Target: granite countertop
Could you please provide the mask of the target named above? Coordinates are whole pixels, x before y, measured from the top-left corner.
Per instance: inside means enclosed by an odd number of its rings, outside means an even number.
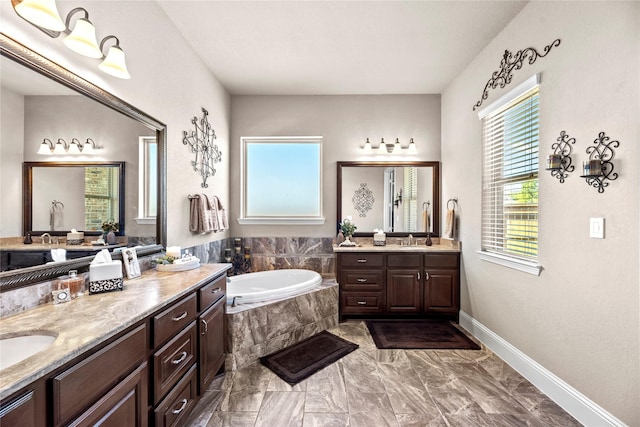
[[[146,271],[140,277],[124,281],[124,290],[107,293],[81,296],[69,302],[58,304],[48,303],[20,313],[2,318],[0,322],[0,337],[6,337],[37,333],[43,334],[56,335],[57,339],[46,349],[20,362],[0,371],[0,399],[4,399],[21,388],[46,375],[88,350],[122,331],[187,294],[203,284],[213,276],[224,273],[231,264],[204,264],[196,269],[179,272],[159,272],[154,269]]]
[[[455,252],[457,253],[461,251],[460,242],[442,239],[434,239],[432,246],[427,246],[423,243],[416,245],[411,245],[389,244],[382,246],[376,246],[370,241],[360,242],[356,241],[357,246],[343,246],[333,245],[333,252],[355,252],[414,252]]]

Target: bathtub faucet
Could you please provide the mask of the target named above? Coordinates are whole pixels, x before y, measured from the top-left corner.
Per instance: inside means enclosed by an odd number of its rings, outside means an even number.
[[[236,299],[238,298],[242,298],[242,296],[234,296],[232,300],[232,304],[231,305],[232,307],[236,307],[237,306]]]

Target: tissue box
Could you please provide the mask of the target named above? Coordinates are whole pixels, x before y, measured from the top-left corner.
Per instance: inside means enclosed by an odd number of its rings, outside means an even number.
[[[92,294],[123,290],[123,283],[122,264],[120,260],[117,260],[106,263],[92,264],[90,266],[90,271],[89,294]]]
[[[67,244],[70,245],[79,245],[83,243],[84,241],[84,233],[82,232],[72,232],[74,231],[67,233]]]
[[[384,233],[375,233],[374,232],[373,237],[374,246],[385,246],[386,244],[386,234]]]

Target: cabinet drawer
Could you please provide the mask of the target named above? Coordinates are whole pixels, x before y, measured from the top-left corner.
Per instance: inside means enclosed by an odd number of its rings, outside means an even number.
[[[340,255],[340,261],[342,267],[382,267],[384,264],[384,254],[362,253],[344,253]]]
[[[340,285],[343,290],[353,290],[357,291],[368,290],[383,290],[384,282],[384,270],[380,269],[363,269],[359,270],[343,270],[340,277]]]
[[[197,338],[196,323],[192,321],[192,324],[171,340],[163,347],[153,354],[154,390],[154,404],[159,402],[196,360],[197,348]]]
[[[159,427],[166,426],[173,426],[182,425],[194,405],[196,397],[196,385],[197,383],[196,370],[195,364],[176,386],[155,410],[155,426]]]
[[[359,314],[384,312],[384,307],[383,292],[341,292],[341,305],[342,313]]]
[[[100,350],[61,374],[53,378],[53,407],[54,425],[59,425],[64,423],[94,402],[107,390],[144,361],[146,354],[146,330],[145,325],[141,325],[106,347]]]
[[[431,267],[450,268],[457,268],[458,264],[459,254],[455,253],[448,253],[444,254],[424,254],[424,266],[427,268]]]
[[[196,310],[197,306],[195,293],[185,299],[176,303],[161,313],[153,317],[153,347],[157,347],[168,339],[173,336],[196,318]]]
[[[144,363],[102,397],[99,401],[71,423],[68,427],[88,427],[100,425],[105,426],[119,426],[146,427],[148,423],[147,364]]]
[[[226,284],[227,276],[223,275],[203,286],[198,292],[199,299],[198,310],[201,312],[207,309],[211,305],[221,298],[226,295]]]
[[[387,266],[390,268],[399,268],[397,267],[406,268],[420,268],[422,255],[417,253],[413,254],[389,254],[387,258]]]

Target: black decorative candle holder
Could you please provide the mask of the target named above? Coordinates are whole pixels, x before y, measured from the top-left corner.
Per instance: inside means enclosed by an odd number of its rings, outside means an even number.
[[[569,135],[565,131],[561,131],[560,135],[557,139],[558,142],[552,144],[553,154],[549,156],[549,160],[547,170],[551,171],[551,176],[559,179],[560,183],[564,183],[565,178],[567,178],[570,172],[573,172],[575,168],[572,164],[572,160],[571,156],[572,150],[571,144],[575,144],[575,138],[569,138]]]
[[[242,239],[238,238],[234,238],[234,249],[232,254],[232,248],[225,248],[225,262],[232,264],[232,268],[228,274],[231,275],[237,275],[250,272],[251,268],[251,260],[250,247],[247,246],[243,248]]]
[[[594,141],[595,146],[587,148],[586,152],[589,154],[589,160],[584,165],[584,175],[580,176],[585,179],[588,185],[597,188],[599,193],[603,193],[605,188],[609,185],[608,181],[617,180],[618,174],[613,172],[614,168],[612,161],[615,156],[614,148],[619,148],[619,141],[615,140],[611,141],[609,137],[605,135],[605,132],[600,132],[598,137]]]

